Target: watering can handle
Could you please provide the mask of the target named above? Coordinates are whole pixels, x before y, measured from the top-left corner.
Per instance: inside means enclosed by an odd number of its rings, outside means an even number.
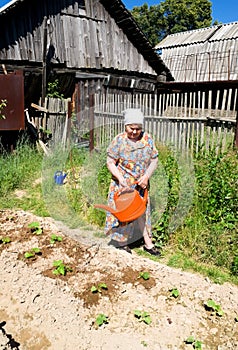
[[[126,186],[126,187],[119,188],[119,189],[114,195],[114,199],[118,199],[119,195],[125,190],[131,189],[131,187],[130,186]],[[134,184],[138,184],[138,181],[135,181]]]
[[[145,190],[144,188],[144,193],[143,200],[145,203],[146,205],[148,198],[148,187],[146,186]],[[138,181],[136,181],[135,184],[138,184]]]
[[[129,186],[118,190],[114,195],[114,200],[117,200],[120,195],[123,191],[123,189],[127,190],[125,189],[130,188]],[[144,190],[144,194],[143,201],[146,203],[148,199],[148,190],[146,187]],[[138,181],[135,181],[134,184],[138,184]]]

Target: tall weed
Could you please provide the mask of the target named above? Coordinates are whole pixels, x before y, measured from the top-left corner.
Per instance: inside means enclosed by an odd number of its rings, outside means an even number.
[[[13,153],[9,153],[5,152],[1,155],[0,160],[0,166],[1,170],[0,175],[0,195],[1,197],[5,196],[6,197],[8,193],[18,188],[24,187],[30,185],[34,177],[40,176],[41,165],[42,159],[42,155],[29,143],[25,140],[18,143],[16,148]]]
[[[195,187],[193,203],[189,213],[180,228],[171,236],[171,232],[166,231],[166,227],[164,227],[166,237],[170,237],[168,244],[172,244],[173,248],[183,252],[188,257],[192,257],[197,261],[204,263],[212,264],[229,270],[233,274],[237,273],[238,239],[238,190],[238,157],[236,151],[230,151],[229,153],[219,154],[212,152],[205,154],[201,152],[194,157],[195,180]],[[176,168],[173,164],[173,174],[174,183],[177,182]]]

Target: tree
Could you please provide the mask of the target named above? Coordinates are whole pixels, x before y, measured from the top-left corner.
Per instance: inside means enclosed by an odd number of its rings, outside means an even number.
[[[212,24],[211,8],[212,4],[209,0],[165,0],[156,5],[150,6],[149,8],[147,3],[145,3],[141,6],[133,8],[131,12],[134,18],[152,45],[154,46],[166,36],[172,34],[184,31],[208,27]]]

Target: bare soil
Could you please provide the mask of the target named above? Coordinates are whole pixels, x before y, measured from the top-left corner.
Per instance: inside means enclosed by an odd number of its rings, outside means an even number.
[[[194,349],[196,344],[186,344],[185,340],[191,336],[202,343],[202,349],[211,350],[238,350],[238,287],[227,283],[222,285],[212,283],[209,279],[199,275],[171,268],[158,261],[153,261],[146,257],[139,256],[134,250],[132,255],[108,245],[108,237],[98,238],[93,230],[85,231],[78,229],[73,230],[50,218],[39,218],[25,211],[0,210],[0,279],[1,283],[0,296],[0,350],[16,349],[21,350],[91,350],[95,349],[112,350],[139,350]],[[209,299],[214,300],[224,310],[224,316],[219,316],[211,310],[206,309],[204,305]],[[53,273],[55,268],[52,263],[57,260],[61,260],[68,269],[66,275],[57,275]],[[149,313],[152,322],[148,324],[134,315],[135,310]],[[27,226],[33,222],[39,222],[43,232],[38,235]],[[96,319],[99,314],[107,315],[107,322],[98,327]],[[31,258],[25,258],[24,254],[37,247],[41,251]],[[50,243],[52,234],[63,237],[61,242]],[[175,288],[180,292],[178,297],[173,297],[170,291]],[[146,280],[139,276],[144,272],[149,272],[150,278]],[[3,243],[6,237],[10,238],[10,243]],[[99,291],[91,292],[92,285]],[[102,283],[108,288],[99,287]]]

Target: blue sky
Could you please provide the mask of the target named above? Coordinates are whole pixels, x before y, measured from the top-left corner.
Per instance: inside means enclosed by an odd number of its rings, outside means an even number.
[[[212,2],[212,13],[213,21],[216,20],[223,23],[227,23],[235,21],[238,21],[238,0],[215,0],[210,2]],[[126,7],[130,10],[135,6],[140,6],[146,2],[149,6],[158,4],[160,2],[159,0],[155,1],[133,0],[122,0]],[[0,7],[9,2],[9,0],[0,0]]]

